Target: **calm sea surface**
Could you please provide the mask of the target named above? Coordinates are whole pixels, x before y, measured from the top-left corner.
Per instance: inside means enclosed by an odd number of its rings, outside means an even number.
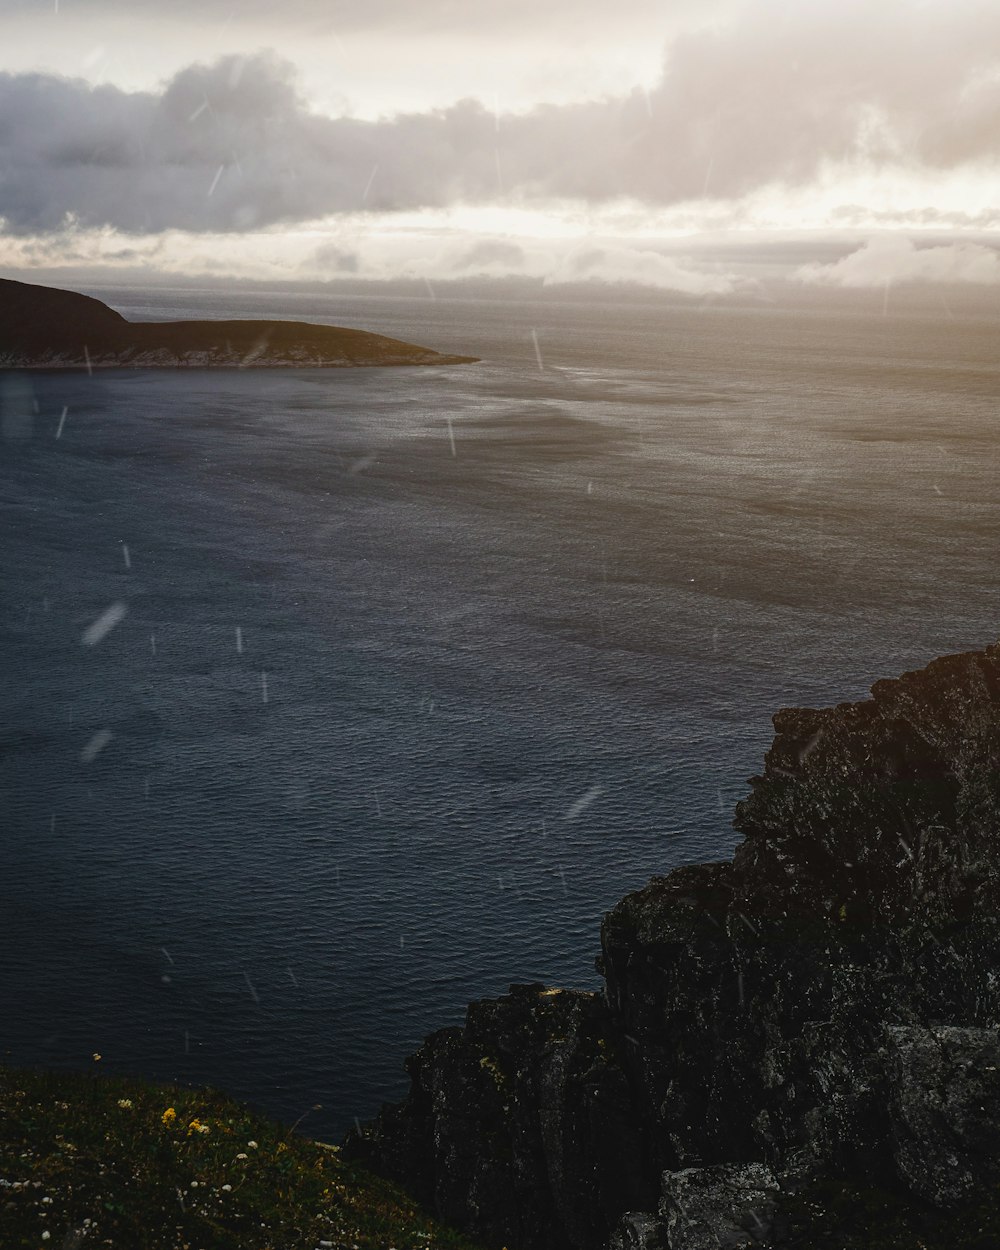
[[[106,1068],[219,1086],[291,1121],[318,1102],[303,1128],[333,1136],[406,1089],[400,1062],[430,1029],[460,1021],[465,1003],[528,979],[592,988],[600,917],[622,894],[678,864],[729,855],[731,811],[769,743],[773,709],[862,698],[872,681],[996,639],[1000,626],[998,316],[950,298],[883,310],[883,294],[727,308],[655,303],[374,298],[159,290],[98,292],[130,317],[279,316],[342,322],[485,357],[479,366],[411,370],[0,375],[3,567],[0,757],[0,1059],[81,1068],[97,1050]]]

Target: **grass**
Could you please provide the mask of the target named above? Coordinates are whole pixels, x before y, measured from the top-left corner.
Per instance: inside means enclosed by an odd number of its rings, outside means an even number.
[[[0,1245],[5,1250],[85,1250],[95,1246],[120,1250],[464,1250],[476,1250],[472,1243],[433,1220],[398,1188],[341,1159],[338,1147],[315,1143],[213,1091],[188,1089],[102,1075],[97,1061],[91,1074],[0,1069]]]

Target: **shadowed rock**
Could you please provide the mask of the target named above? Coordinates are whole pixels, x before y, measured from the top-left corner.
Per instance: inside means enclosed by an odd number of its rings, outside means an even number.
[[[350,1145],[491,1246],[522,1250],[603,1250],[605,1246],[716,1250],[719,1246],[846,1245],[848,1224],[871,1216],[835,1212],[810,1196],[833,1181],[845,1192],[878,1191],[880,1210],[928,1247],[1000,1243],[1000,645],[940,659],[920,671],[874,685],[871,700],[820,710],[784,710],[774,716],[776,738],[734,821],[744,838],[731,862],[681,868],[621,900],[602,927],[603,997],[519,987],[508,997],[470,1007],[466,1027],[435,1035],[409,1063],[412,1091]],[[954,1228],[958,1203],[970,1216],[967,1243]],[[810,1240],[822,1224],[835,1241]]]
[[[132,323],[96,299],[73,292],[0,279],[0,368],[100,368],[341,367],[457,364],[474,362],[474,357],[442,355],[432,350],[364,331],[289,321],[239,320]]]

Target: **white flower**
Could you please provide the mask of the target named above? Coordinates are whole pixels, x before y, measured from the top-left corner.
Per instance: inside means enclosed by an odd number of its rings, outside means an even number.
[[[249,1140],[247,1144],[249,1148],[258,1149],[258,1143],[253,1140]]]
[[[246,1160],[248,1157],[245,1152],[241,1152],[236,1155],[236,1160]]]
[[[225,1184],[221,1187],[224,1192],[231,1192],[232,1188],[231,1184]]]
[[[123,1109],[133,1109],[133,1100],[126,1098],[118,1100],[117,1106]]]
[[[49,1240],[52,1234],[46,1230],[41,1232],[41,1240],[45,1241]]]

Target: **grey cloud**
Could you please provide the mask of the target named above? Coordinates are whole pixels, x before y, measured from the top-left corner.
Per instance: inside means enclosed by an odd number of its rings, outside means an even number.
[[[499,269],[504,272],[516,272],[523,268],[526,260],[526,254],[523,248],[518,245],[502,239],[483,239],[473,244],[454,259],[451,267],[458,272],[488,272]]]
[[[335,244],[325,244],[317,248],[302,268],[309,271],[323,274],[334,273],[342,275],[357,273],[359,268],[359,255],[355,252],[349,251]]]
[[[534,0],[507,0],[502,4],[487,0],[363,0],[283,0],[279,13],[282,30],[305,27],[334,30],[409,28],[425,33],[467,30],[478,33],[499,27],[523,27],[529,32],[557,23],[597,20],[608,24],[607,0],[550,0],[542,7]],[[276,24],[276,13],[271,0],[200,0],[171,0],[168,16],[202,24]],[[121,12],[120,0],[62,0],[63,15],[96,19]],[[615,15],[618,23],[625,19],[637,22],[664,12],[663,0],[629,0],[626,10]],[[166,15],[162,0],[129,0],[129,19],[147,17],[161,22]],[[0,16],[21,15],[38,8],[37,0],[0,0]],[[671,13],[689,13],[704,5],[707,0],[673,0],[668,7]]]
[[[661,83],[651,97],[652,122],[635,147],[644,157],[636,174],[643,198],[661,202],[703,194],[725,197],[747,192],[768,181],[808,182],[828,163],[863,157],[879,165],[910,161],[940,168],[997,154],[997,124],[1000,119],[1000,11],[993,5],[961,2],[915,5],[907,0],[890,0],[874,7],[866,0],[792,6],[778,1],[753,7],[740,24],[719,33],[704,31],[682,37],[672,46]]]
[[[1000,7],[970,3],[913,5],[911,0],[792,7],[779,0],[767,0],[749,9],[741,23],[681,36],[671,45],[660,84],[652,91],[498,117],[477,102],[464,100],[447,109],[370,121],[311,113],[297,93],[293,68],[269,54],[188,68],[172,78],[161,94],[134,93],[41,75],[0,75],[0,214],[16,234],[56,230],[68,221],[84,226],[112,225],[131,232],[240,230],[346,212],[437,207],[453,204],[574,198],[593,203],[627,196],[654,206],[700,199],[733,200],[772,181],[806,184],[832,162],[851,160],[942,168],[997,158],[1000,119]]]

